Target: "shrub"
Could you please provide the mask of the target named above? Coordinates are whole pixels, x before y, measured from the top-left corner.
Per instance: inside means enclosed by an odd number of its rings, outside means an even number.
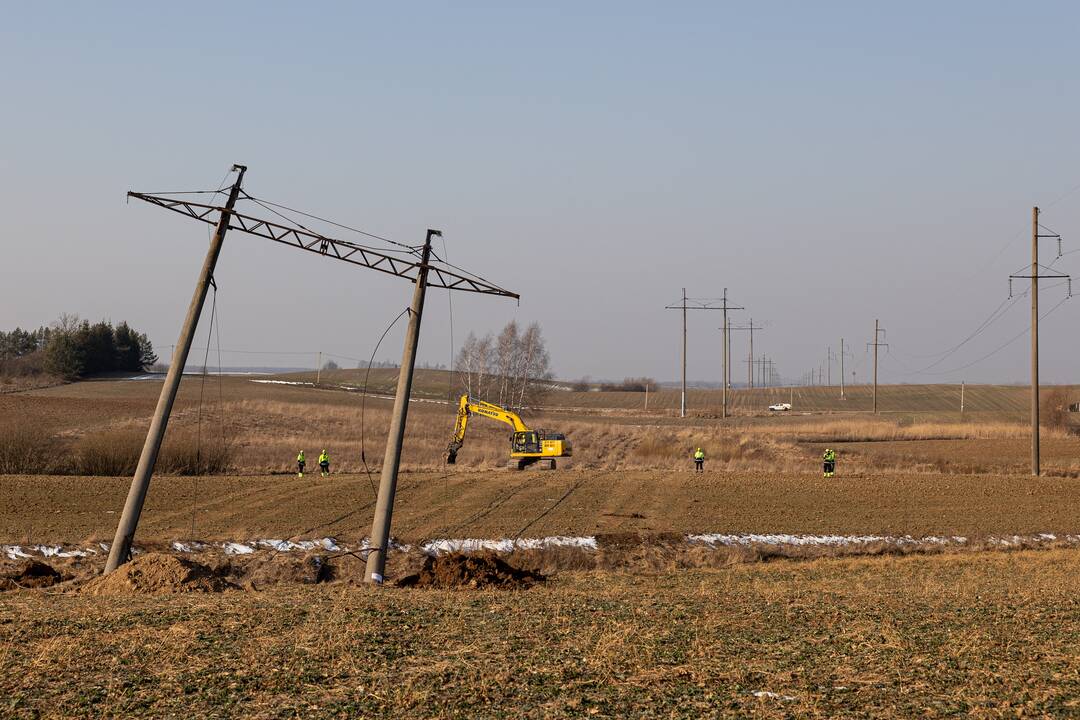
[[[127,476],[135,473],[146,437],[141,431],[109,431],[84,437],[75,446],[73,473],[83,475],[108,476]],[[226,471],[231,453],[221,439],[203,436],[201,443],[194,434],[184,433],[177,436],[167,436],[159,453],[155,468],[155,473],[181,475],[217,474]]]
[[[1043,424],[1049,428],[1060,429],[1068,427],[1069,423],[1069,394],[1066,388],[1058,387],[1045,392],[1041,400],[1041,411]]]
[[[0,428],[0,474],[27,474],[35,471],[36,464],[41,462],[41,456],[40,449],[42,437],[40,431],[22,424]]]

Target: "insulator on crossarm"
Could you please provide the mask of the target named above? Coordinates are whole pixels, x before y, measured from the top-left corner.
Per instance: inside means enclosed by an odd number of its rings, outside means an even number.
[[[1067,298],[1071,298],[1072,296],[1071,281],[1071,277],[1070,277],[1068,278],[1067,279]]]
[[[1063,255],[1062,250],[1062,241],[1061,237],[1057,237],[1057,248],[1058,246],[1057,257],[1059,258]]]
[[[1013,281],[1010,277],[1008,281],[1009,285],[1009,294],[1008,296],[1010,300],[1013,296]]]

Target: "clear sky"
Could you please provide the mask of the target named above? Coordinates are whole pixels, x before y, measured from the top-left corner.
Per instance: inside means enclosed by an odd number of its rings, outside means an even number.
[[[541,322],[559,376],[678,378],[679,313],[663,310],[686,287],[692,297],[729,295],[765,328],[754,340],[785,376],[799,378],[846,338],[860,382],[868,377],[865,345],[879,316],[892,348],[880,370],[883,381],[1019,381],[1029,375],[1026,337],[962,370],[1026,329],[1027,299],[1006,306],[1002,317],[926,373],[916,373],[977,328],[1008,296],[1007,276],[1030,260],[1030,206],[1043,205],[1045,225],[1064,235],[1064,250],[1080,249],[1080,78],[1077,45],[1080,5],[1070,2],[869,2],[643,3],[474,3],[4,3],[1,27],[0,202],[4,217],[0,327],[37,326],[64,312],[128,322],[149,333],[163,356],[174,341],[205,249],[207,232],[198,224],[141,203],[125,204],[124,192],[217,188],[231,162],[246,163],[249,192],[408,243],[419,243],[428,227],[443,229],[449,259],[522,294],[522,302],[455,294],[454,337],[497,329],[509,319]],[[409,301],[409,283],[235,233],[229,237],[217,271],[223,349],[310,352],[306,355],[225,356],[225,364],[312,365],[316,351],[366,358],[384,327]],[[1043,379],[1076,382],[1078,301],[1060,306],[1043,324]],[[690,322],[690,376],[719,379],[719,313],[693,313]],[[450,339],[446,292],[432,292],[422,334],[421,361],[448,362]],[[400,358],[401,331],[394,331],[378,357]],[[1080,273],[1079,253],[1058,260],[1053,267]],[[1060,286],[1041,293],[1046,310],[1065,296]],[[744,378],[745,332],[732,348]],[[1046,240],[1043,262],[1050,265],[1057,247]]]

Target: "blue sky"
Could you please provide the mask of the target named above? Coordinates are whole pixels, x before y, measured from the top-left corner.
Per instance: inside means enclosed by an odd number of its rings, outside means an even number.
[[[201,260],[205,230],[174,215],[124,200],[125,191],[215,188],[231,162],[248,164],[248,191],[404,242],[420,242],[428,226],[444,230],[448,258],[523,294],[521,303],[455,296],[455,336],[496,329],[509,319],[541,322],[560,376],[677,378],[680,342],[678,315],[664,309],[686,286],[693,297],[719,296],[723,288],[766,328],[754,341],[791,378],[817,366],[842,335],[854,348],[858,379],[866,379],[865,345],[879,316],[893,350],[881,367],[884,381],[1016,381],[1028,377],[1025,339],[965,368],[1025,329],[1025,299],[928,373],[914,373],[965,337],[1008,296],[1007,276],[1028,262],[1030,208],[1042,204],[1045,224],[1065,236],[1065,250],[1080,248],[1080,167],[1076,45],[1080,7],[1070,3],[617,3],[511,4],[189,3],[6,4],[0,31],[3,151],[0,155],[0,200],[5,222],[0,326],[39,325],[64,312],[129,321],[163,345],[173,343]],[[218,271],[223,348],[367,356],[385,326],[409,300],[407,284],[236,234],[228,238]],[[1064,303],[1043,325],[1043,374],[1051,381],[1073,381],[1075,303]],[[691,318],[690,376],[717,380],[720,345],[716,313]],[[420,359],[446,363],[450,341],[446,293],[433,293]],[[1063,287],[1043,292],[1046,309],[1063,298]],[[378,354],[398,357],[400,332]],[[1079,252],[1054,265],[1076,271]],[[732,351],[740,360],[747,352],[741,336]],[[291,365],[297,356],[280,355],[269,360]]]

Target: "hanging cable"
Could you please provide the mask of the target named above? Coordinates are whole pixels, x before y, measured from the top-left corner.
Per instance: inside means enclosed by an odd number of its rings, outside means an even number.
[[[361,433],[361,459],[373,494],[377,496],[377,491],[372,480],[371,472],[366,460],[366,443],[365,426],[366,400],[368,392],[368,384],[370,373],[377,351],[383,340],[390,331],[403,316],[410,313],[410,308],[406,308],[398,314],[383,332],[375,346],[369,359],[362,390],[360,429]]]
[[[943,375],[955,373],[969,368],[995,355],[999,352],[1012,344],[1017,340],[1031,332],[1031,328],[1028,327],[1001,345],[985,355],[971,362],[959,367],[946,371],[931,372],[925,374],[936,375]],[[1049,310],[1040,316],[1040,321],[1046,318],[1071,298],[1067,296],[1056,304]]]
[[[201,445],[201,422],[207,372],[208,357],[214,326],[217,286],[212,276],[209,282],[213,291],[211,316],[208,331],[208,339],[202,367],[199,400],[197,408],[197,428],[196,459],[192,495],[191,539],[194,540],[195,534],[198,490],[198,480],[202,470]]]
[[[273,208],[278,208],[321,222],[384,242],[405,249],[391,252],[398,252],[412,254],[418,254],[418,248],[401,243],[355,228],[308,213],[255,197],[242,190],[244,198],[256,203],[266,210],[308,232],[320,234],[297,221],[284,215]],[[370,248],[373,249],[386,250],[382,248]]]

